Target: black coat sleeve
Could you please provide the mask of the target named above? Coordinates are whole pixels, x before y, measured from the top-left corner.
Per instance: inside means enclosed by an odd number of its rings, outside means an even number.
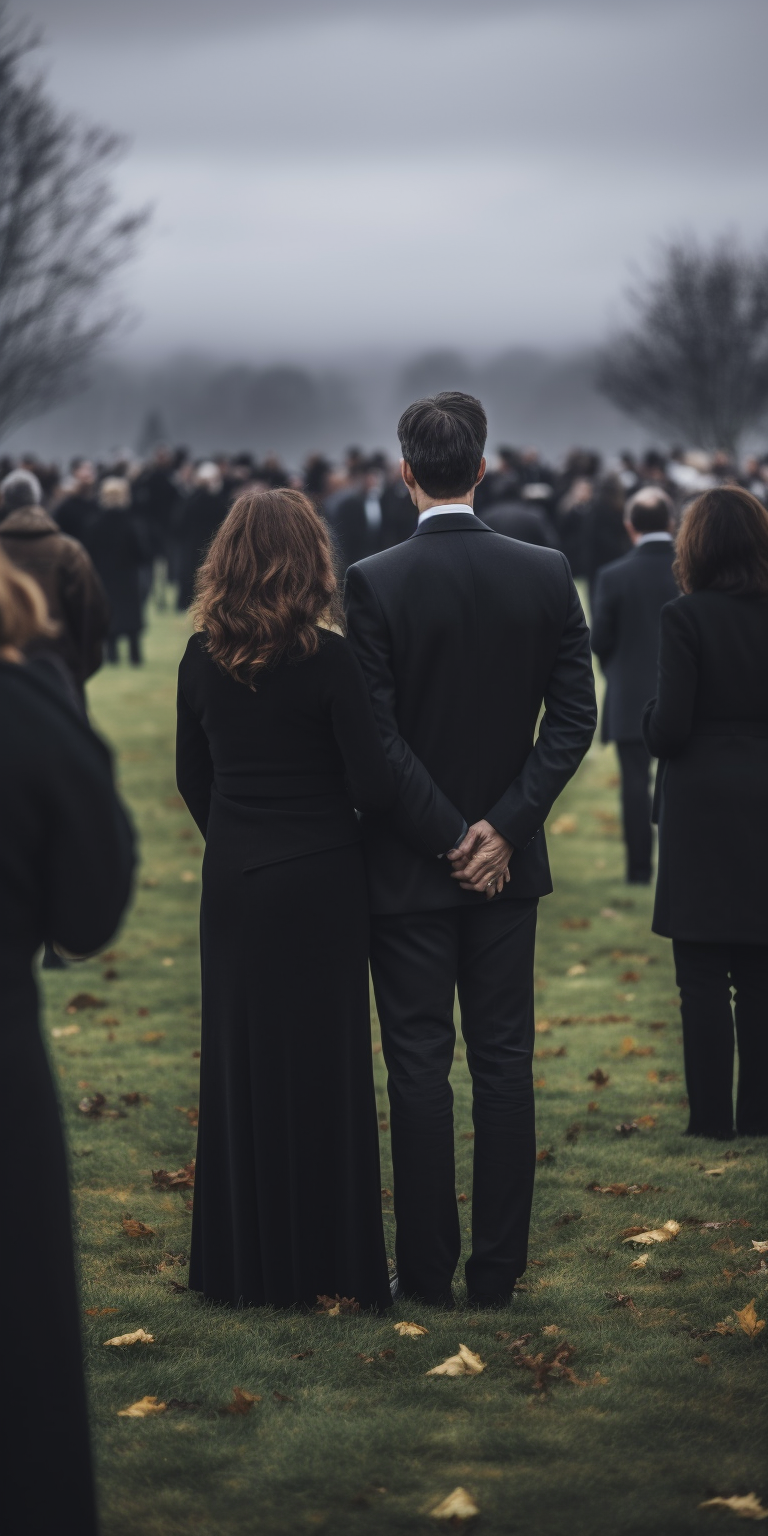
[[[664,606],[661,613],[657,697],[646,708],[643,720],[643,735],[650,752],[660,758],[669,758],[681,751],[688,741],[692,731],[699,666],[697,633],[686,611],[684,599],[679,598]]]
[[[616,584],[604,571],[597,575],[596,581],[591,619],[591,648],[604,668],[616,649],[618,634],[619,605]]]
[[[375,593],[359,566],[351,566],[347,573],[345,599],[349,639],[362,668],[377,725],[397,787],[397,802],[394,817],[397,828],[419,850],[440,857],[459,842],[466,827],[464,817],[434,782],[427,769],[400,734],[397,721],[395,684],[391,663],[391,648],[387,624]]]
[[[591,744],[597,721],[595,689],[588,629],[577,591],[566,560],[562,556],[567,578],[566,613],[557,654],[544,693],[545,712],[541,720],[537,739],[519,774],[502,797],[487,814],[487,819],[515,848],[524,848],[543,825],[556,799],[575,772]]]
[[[328,641],[333,645],[337,658],[331,702],[331,712],[334,734],[344,761],[348,786],[356,809],[367,812],[383,812],[391,808],[395,799],[395,783],[381,739],[361,668],[350,645],[344,641]]]
[[[71,955],[86,955],[95,952],[110,940],[118,926],[130,896],[135,857],[132,827],[114,788],[110,753],[102,741],[72,713],[58,747],[55,780],[49,784],[46,812],[46,861],[44,926],[46,937]]]
[[[198,717],[188,700],[184,690],[183,678],[184,660],[179,671],[177,698],[176,774],[177,787],[201,833],[205,838],[210,810],[210,802],[214,773],[207,736]]]

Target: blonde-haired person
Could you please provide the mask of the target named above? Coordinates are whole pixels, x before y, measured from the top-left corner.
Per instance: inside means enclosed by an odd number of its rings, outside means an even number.
[[[368,968],[368,899],[355,808],[382,812],[394,802],[394,789],[359,664],[346,640],[327,526],[304,495],[284,489],[246,492],[237,501],[214,538],[197,578],[196,627],[179,670],[177,784],[206,841],[201,917],[202,1029],[199,1136],[189,1284],[211,1301],[249,1305],[314,1305],[319,1294],[354,1296],[363,1308],[384,1308],[391,1300],[381,1216],[378,1132],[372,1068]]]
[[[131,485],[125,477],[116,475],[106,477],[99,486],[98,499],[99,512],[89,531],[89,544],[95,565],[106,590],[110,611],[109,627],[105,647],[105,660],[114,664],[118,659],[118,640],[127,637],[131,665],[141,665],[140,637],[144,624],[140,569],[150,558],[146,540],[137,519],[133,516]]]
[[[65,1150],[56,1093],[39,1027],[33,960],[46,939],[77,955],[95,951],[111,938],[128,900],[133,862],[131,829],[114,791],[109,753],[65,695],[50,670],[26,662],[25,651],[51,634],[46,603],[41,589],[0,551],[0,1038],[0,1075],[14,1090],[7,1094],[0,1123],[0,1166],[24,1169],[24,1178],[5,1178],[2,1215],[24,1261],[0,1265],[0,1314],[5,1318],[46,1317],[46,1329],[9,1327],[3,1342],[4,1389],[14,1407],[4,1427],[3,1505],[22,1512],[23,1530],[33,1536],[67,1530],[82,1536],[96,1536],[96,1525]],[[52,1401],[62,1406],[54,1433],[46,1436],[42,1476],[39,1422],[41,1380]]]

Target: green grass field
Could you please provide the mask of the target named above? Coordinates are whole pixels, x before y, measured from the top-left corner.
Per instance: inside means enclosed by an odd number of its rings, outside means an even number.
[[[147,635],[148,666],[105,669],[89,689],[94,720],[117,749],[120,784],[140,830],[142,861],[134,904],[112,951],[64,973],[44,973],[45,1024],[67,1124],[82,1263],[84,1323],[104,1536],[230,1536],[418,1532],[441,1528],[429,1512],[459,1484],[479,1506],[478,1530],[544,1536],[700,1532],[736,1522],[731,1512],[697,1507],[710,1496],[757,1493],[768,1506],[766,1329],[749,1338],[733,1315],[755,1298],[758,1318],[768,1316],[766,1275],[752,1241],[768,1238],[765,1144],[739,1140],[727,1146],[681,1138],[686,1121],[678,1006],[669,944],[650,935],[651,894],[624,886],[614,756],[596,745],[552,816],[550,844],[557,892],[540,907],[537,974],[538,1167],[529,1269],[508,1312],[443,1314],[401,1304],[386,1319],[211,1309],[184,1289],[190,1236],[189,1191],[153,1188],[152,1169],[178,1170],[194,1156],[199,1034],[198,923],[202,842],[175,790],[173,760],[175,670],[187,633],[186,619],[160,614]],[[469,1081],[459,1039],[455,1067],[458,1196],[469,1241],[472,1144]],[[576,1382],[553,1370],[543,1388],[518,1355],[550,1357],[567,1339]],[[464,1342],[487,1367],[473,1378],[426,1376]],[[622,1240],[627,1227],[659,1226],[670,1219],[682,1224],[675,1240],[644,1248]],[[145,1394],[182,1404],[142,1421],[117,1415]],[[141,1327],[155,1337],[151,1344],[105,1349],[104,1340]],[[236,1386],[259,1397],[247,1415],[221,1414]],[[385,1076],[373,1016],[373,1051],[381,1119],[386,1122]],[[119,1116],[91,1118],[77,1104],[98,1093]],[[398,1336],[397,1320],[419,1321],[429,1331],[418,1339]],[[382,1185],[391,1188],[388,1133],[382,1128]],[[146,1239],[127,1236],[122,1219],[134,1218],[153,1230]],[[83,991],[99,1004],[68,1014],[68,1000]],[[625,1194],[596,1193],[594,1185],[650,1186]],[[391,1197],[383,1196],[384,1218],[392,1252]],[[639,1119],[642,1128],[622,1135],[616,1127]]]

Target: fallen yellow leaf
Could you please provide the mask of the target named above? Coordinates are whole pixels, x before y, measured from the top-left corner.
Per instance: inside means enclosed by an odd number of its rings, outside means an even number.
[[[578,824],[577,819],[574,815],[569,814],[565,814],[557,817],[551,825],[549,829],[552,835],[573,834],[577,829]]]
[[[76,1024],[71,1024],[63,1027],[55,1027],[51,1029],[51,1034],[54,1039],[66,1038],[80,1034],[80,1026]]]
[[[394,1330],[402,1337],[409,1337],[414,1338],[426,1335],[429,1331],[424,1327],[416,1323],[406,1321],[394,1324]]]
[[[704,1170],[706,1176],[721,1176],[727,1171],[725,1167],[715,1167]]]
[[[451,1377],[480,1374],[485,1368],[485,1364],[478,1355],[467,1348],[464,1344],[459,1344],[459,1352],[425,1374],[446,1375]]]
[[[569,967],[566,973],[568,977],[578,977],[586,974],[588,969],[587,965],[583,963],[576,963]]]
[[[556,1336],[562,1331],[558,1325],[554,1324],[550,1324],[543,1327],[541,1331],[543,1336]]]
[[[655,1244],[669,1241],[676,1237],[680,1230],[680,1224],[670,1219],[660,1228],[637,1233],[624,1238],[623,1241],[638,1244]]]
[[[146,1332],[142,1327],[132,1332],[110,1338],[109,1340],[103,1341],[105,1346],[122,1346],[131,1345],[139,1343],[147,1343],[154,1342],[154,1336]]]
[[[649,1254],[645,1254],[631,1261],[631,1262],[629,1267],[633,1269],[642,1269],[648,1264]]]
[[[461,1521],[475,1518],[480,1513],[479,1509],[465,1489],[459,1486],[430,1512],[432,1518],[453,1521]]]
[[[757,1496],[753,1492],[743,1496],[735,1495],[726,1498],[722,1497],[714,1497],[701,1503],[698,1508],[717,1507],[728,1508],[741,1517],[746,1519],[761,1520],[768,1519],[768,1509],[764,1508]]]
[[[754,1337],[765,1328],[765,1320],[757,1318],[754,1298],[741,1310],[734,1309],[734,1314],[743,1332],[749,1337]]]
[[[752,1245],[753,1249],[761,1253],[768,1252],[768,1240],[756,1240],[752,1239]]]
[[[165,1411],[167,1405],[163,1402],[159,1404],[156,1396],[145,1396],[123,1410],[119,1410],[117,1416],[136,1418],[145,1418]]]

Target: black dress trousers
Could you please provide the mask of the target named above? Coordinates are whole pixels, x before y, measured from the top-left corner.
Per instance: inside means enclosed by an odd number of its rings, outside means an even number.
[[[642,739],[617,741],[616,746],[621,772],[623,830],[627,857],[626,876],[628,883],[650,883],[652,872],[652,836],[650,779],[651,755]]]
[[[690,1107],[689,1133],[725,1140],[733,1136],[734,1021],[739,1060],[738,1087],[736,1097],[736,1130],[738,1135],[768,1135],[768,1101],[764,1087],[768,1081],[768,944],[719,944],[673,940],[677,982],[680,989],[686,1081]],[[735,1009],[731,1002],[731,987],[735,993]]]
[[[525,1267],[535,1168],[535,1122],[532,1071],[534,1032],[533,968],[537,899],[531,898],[372,918],[371,965],[388,1076],[399,1277],[404,1291],[436,1305],[448,1299],[461,1248],[454,1165],[453,1093],[449,1081],[455,1046],[454,977],[457,986],[468,1065],[473,1083],[474,1162],[471,1254],[465,1270],[470,1304],[504,1304]]]

